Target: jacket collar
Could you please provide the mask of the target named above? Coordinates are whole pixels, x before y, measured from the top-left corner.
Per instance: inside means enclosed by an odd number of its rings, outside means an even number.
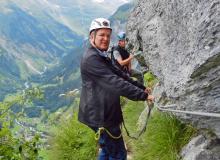
[[[107,52],[108,51],[102,51],[97,48],[96,48],[91,45],[90,48],[96,50],[99,56],[100,55],[102,57],[108,58],[106,57],[108,57]]]

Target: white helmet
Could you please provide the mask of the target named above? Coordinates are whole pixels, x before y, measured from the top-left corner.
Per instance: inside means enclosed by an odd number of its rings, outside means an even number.
[[[94,19],[91,23],[91,25],[89,31],[91,34],[91,31],[98,29],[105,28],[111,29],[112,30],[110,26],[110,21],[104,18],[98,18]]]

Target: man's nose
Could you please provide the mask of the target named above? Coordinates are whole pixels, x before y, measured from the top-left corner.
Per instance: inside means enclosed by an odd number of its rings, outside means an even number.
[[[109,36],[104,36],[104,40],[106,40],[106,41],[110,39]]]

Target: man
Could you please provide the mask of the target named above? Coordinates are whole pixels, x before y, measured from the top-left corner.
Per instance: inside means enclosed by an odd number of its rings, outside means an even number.
[[[82,58],[80,67],[81,71],[82,83],[82,88],[80,100],[79,114],[78,117],[79,121],[85,124],[91,128],[96,132],[100,131],[99,144],[101,148],[101,152],[99,154],[99,160],[126,160],[126,155],[127,155],[123,139],[121,135],[121,131],[120,126],[123,120],[121,107],[120,104],[120,96],[124,96],[132,100],[140,100],[144,101],[146,100],[153,101],[154,97],[145,92],[143,87],[134,82],[112,65],[111,60],[107,55],[107,50],[109,46],[111,34],[112,30],[110,26],[110,22],[106,19],[102,18],[98,18],[93,20],[91,24],[89,38],[91,46],[87,50]]]
[[[133,55],[128,52],[125,48],[126,44],[126,36],[125,32],[119,32],[117,36],[118,40],[118,46],[114,47],[113,48],[113,53],[114,57],[122,67],[124,72],[128,73],[131,77],[136,77],[139,82],[143,84],[143,74],[140,72],[136,70],[131,68],[131,62],[133,58]]]

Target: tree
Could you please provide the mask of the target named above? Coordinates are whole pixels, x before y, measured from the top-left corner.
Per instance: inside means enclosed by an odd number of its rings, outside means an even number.
[[[10,127],[12,127],[15,119],[21,117],[19,116],[24,116],[24,110],[25,106],[30,105],[31,105],[33,100],[36,99],[43,99],[43,92],[38,88],[31,88],[18,93],[14,95],[11,95],[5,98],[4,102],[0,102],[0,155],[1,155],[0,159],[6,160],[10,159],[11,160],[30,159],[31,160],[38,159],[38,146],[37,144],[39,140],[39,136],[35,135],[30,141],[26,141],[24,136],[21,138],[14,138],[10,130]],[[20,107],[21,107],[21,112],[20,112],[16,114],[11,110],[11,108],[16,105]]]

